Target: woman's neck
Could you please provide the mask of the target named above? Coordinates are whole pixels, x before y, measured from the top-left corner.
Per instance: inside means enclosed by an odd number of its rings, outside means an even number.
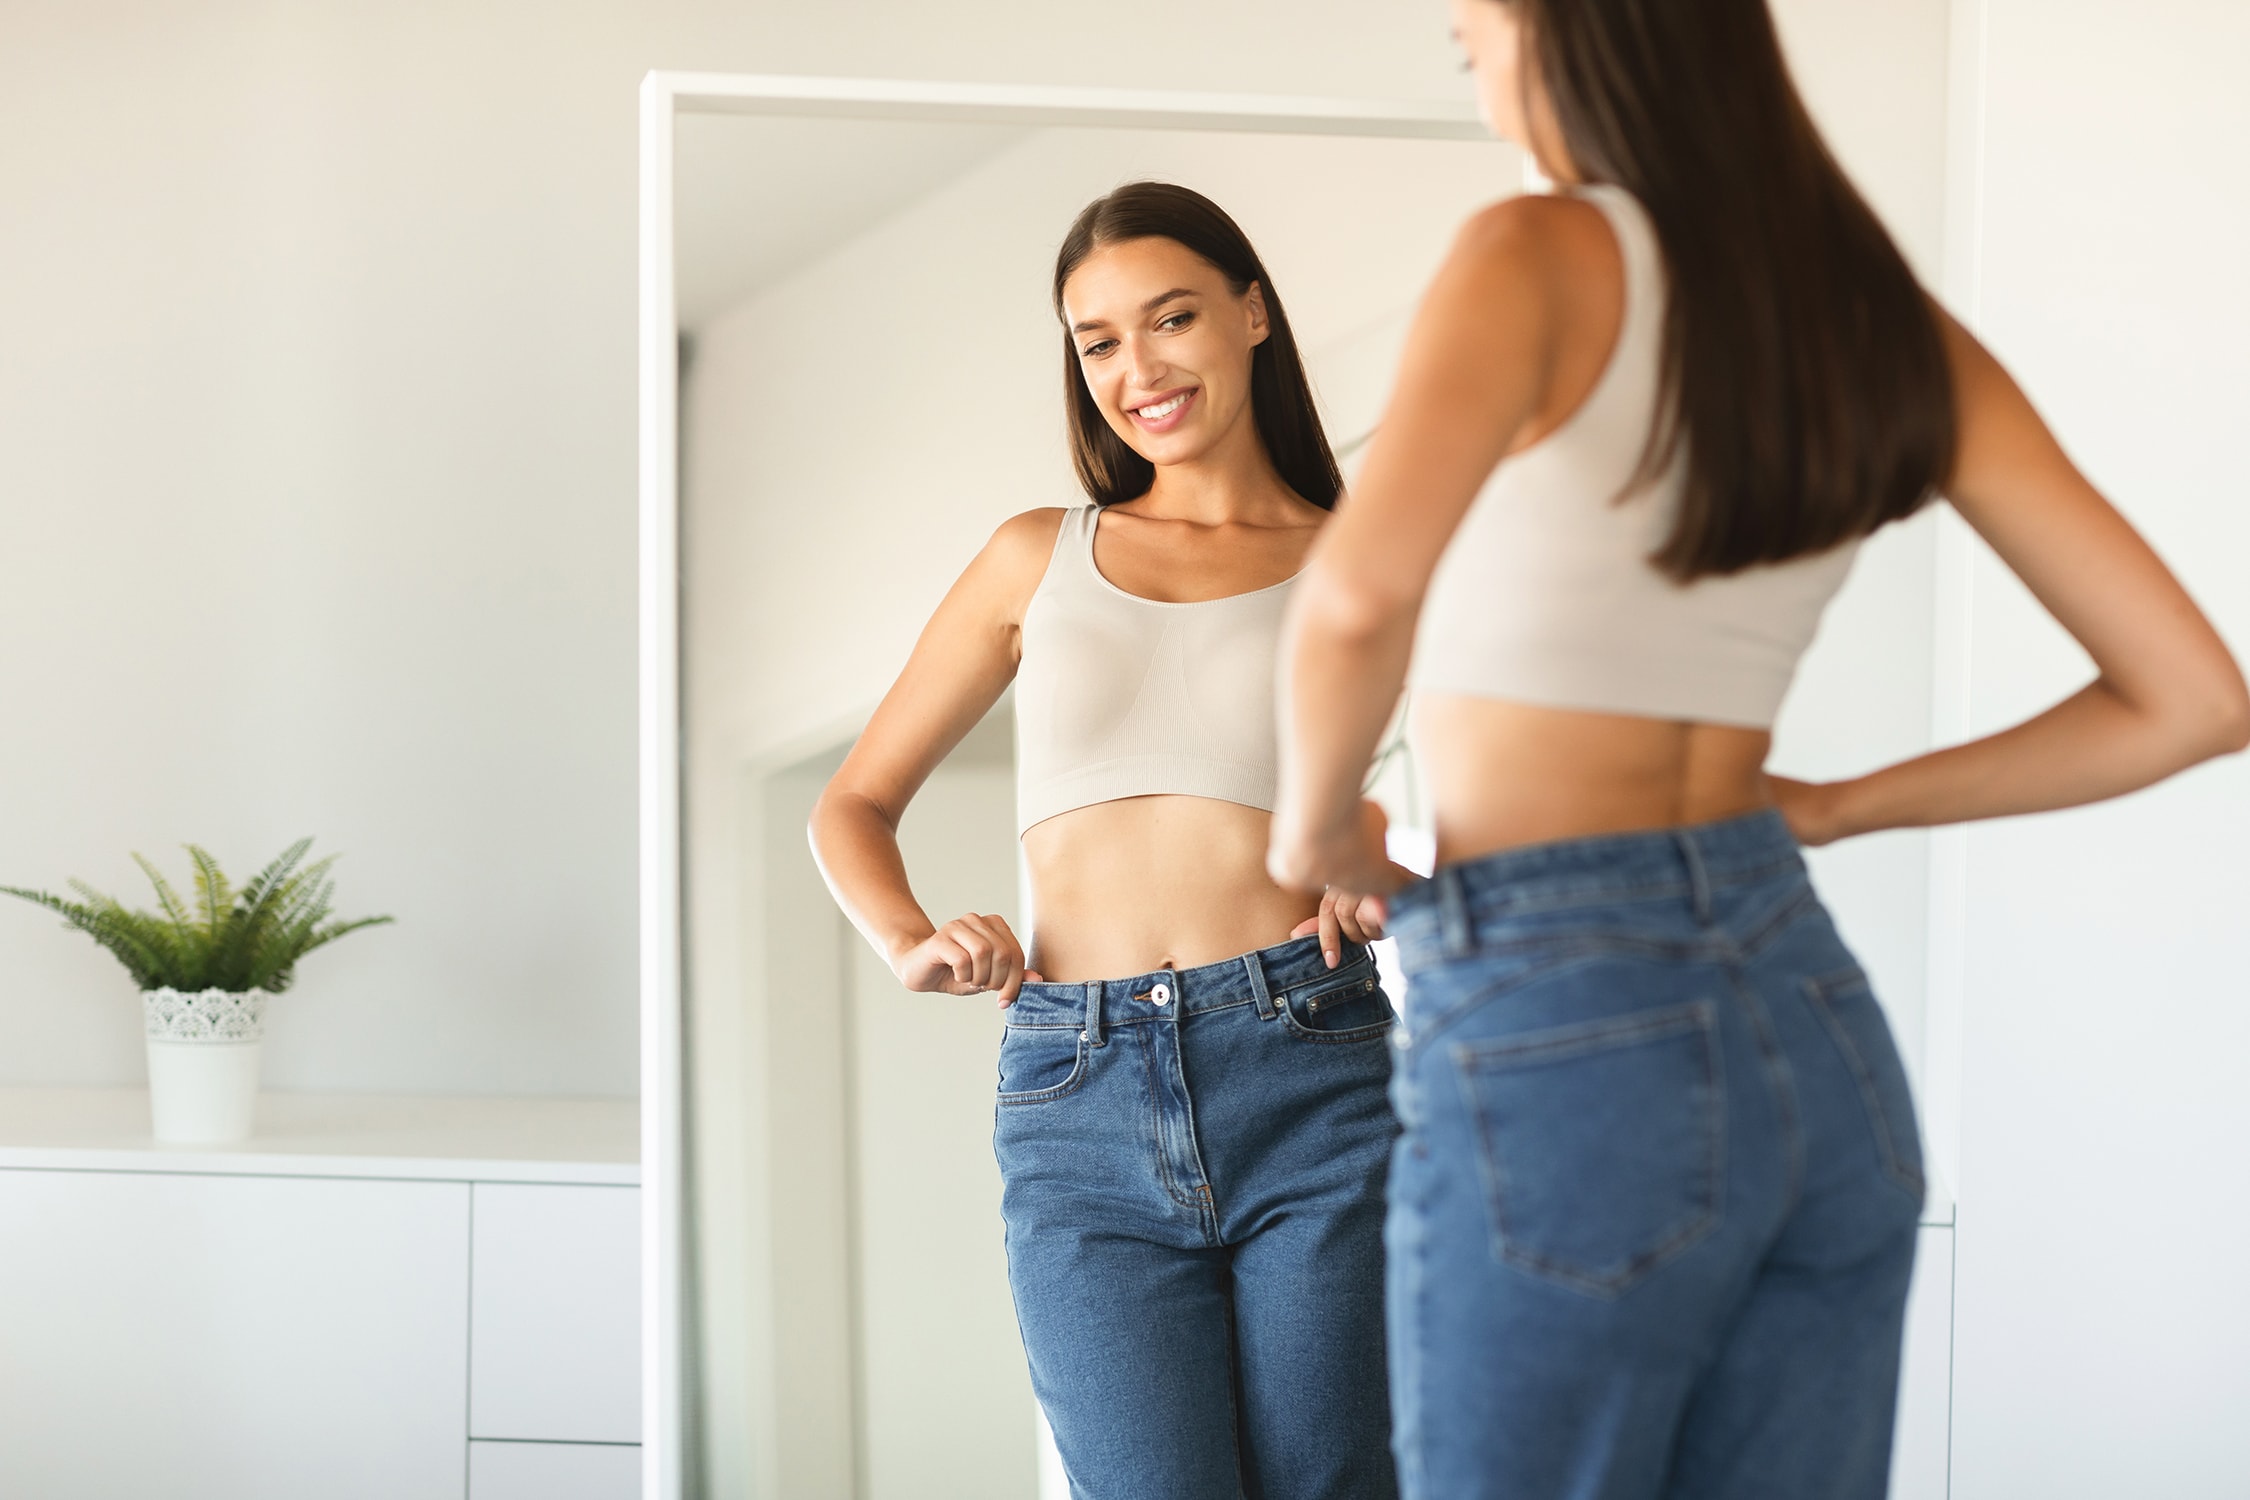
[[[1192,461],[1157,467],[1151,489],[1135,502],[1136,507],[1154,515],[1212,525],[1263,518],[1304,504],[1281,477],[1251,422],[1245,420],[1210,450]]]

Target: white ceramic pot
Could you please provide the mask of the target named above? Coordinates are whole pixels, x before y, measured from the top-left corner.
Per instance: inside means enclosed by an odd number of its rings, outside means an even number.
[[[250,1134],[255,1109],[259,1056],[267,991],[232,992],[212,989],[193,994],[167,988],[142,992],[154,1137],[159,1142],[208,1144],[242,1140]]]

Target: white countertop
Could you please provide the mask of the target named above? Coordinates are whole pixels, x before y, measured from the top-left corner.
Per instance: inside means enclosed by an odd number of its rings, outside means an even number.
[[[153,1141],[145,1089],[0,1088],[0,1168],[637,1185],[640,1180],[637,1102],[630,1100],[260,1093],[253,1137],[225,1145],[169,1145]]]

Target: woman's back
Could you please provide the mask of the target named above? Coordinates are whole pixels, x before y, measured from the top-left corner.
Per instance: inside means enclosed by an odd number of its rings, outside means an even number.
[[[1644,210],[1621,188],[1594,185],[1555,199],[1505,204],[1537,247],[1558,319],[1556,364],[1577,376],[1556,379],[1553,404],[1479,490],[1433,578],[1421,618],[1412,673],[1417,744],[1430,772],[1441,861],[1548,839],[1714,820],[1759,805],[1770,728],[1798,662],[1857,551],[1854,542],[1805,558],[1682,583],[1654,562],[1676,521],[1684,453],[1646,476],[1641,465],[1661,409],[1666,279],[1661,249]]]

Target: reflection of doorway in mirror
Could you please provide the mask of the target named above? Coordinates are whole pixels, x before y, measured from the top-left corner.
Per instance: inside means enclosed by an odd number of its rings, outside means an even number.
[[[759,779],[767,930],[788,939],[768,946],[768,982],[789,999],[769,1014],[767,1076],[773,1106],[769,1243],[773,1297],[774,1494],[843,1495],[858,1500],[1038,1500],[1042,1439],[1006,1283],[989,1088],[1003,1019],[990,996],[910,995],[834,907],[804,846],[803,818],[846,745],[817,750]],[[934,908],[996,912],[1019,925],[1011,715],[1005,700],[930,778],[902,822],[899,841],[925,900]]]
[[[992,1084],[1004,1017],[991,997],[908,994],[871,947],[844,928],[854,959],[848,1013],[855,1266],[857,1270],[864,1500],[1031,1500],[1038,1493],[1035,1409],[1006,1279],[1000,1210],[1001,1183],[992,1148]],[[996,912],[1020,932],[1010,716],[1002,706],[934,775],[913,802],[900,828],[900,843],[925,904],[935,913]]]

